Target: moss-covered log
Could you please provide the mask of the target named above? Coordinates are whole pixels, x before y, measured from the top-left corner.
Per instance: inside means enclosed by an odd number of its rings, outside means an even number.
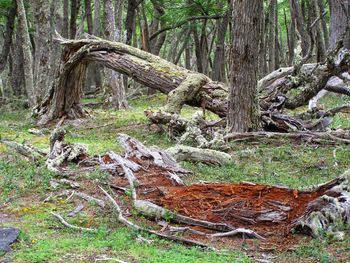
[[[44,102],[36,108],[35,112],[39,118],[39,124],[44,124],[63,117],[76,118],[83,117],[86,113],[81,106],[80,99],[85,78],[87,65],[91,62],[95,62],[133,78],[135,81],[169,95],[167,103],[161,111],[169,113],[179,113],[183,104],[205,108],[221,117],[226,117],[228,103],[227,99],[228,89],[225,84],[213,81],[207,76],[175,65],[157,56],[122,43],[104,40],[96,37],[78,40],[68,40],[58,36],[56,40],[60,42],[64,47],[61,63],[56,80]],[[337,75],[349,69],[350,57],[348,51],[342,51],[340,56],[338,55],[339,47],[331,53],[325,62],[309,66],[305,65],[297,69],[282,69],[278,72],[274,72],[260,81],[260,103],[263,129],[283,131],[290,129],[290,123],[297,130],[304,129],[303,125],[291,118],[280,114],[281,109],[285,106],[292,108],[307,104],[309,99],[316,95],[327,83],[330,77]],[[152,112],[147,116],[152,120]],[[286,126],[286,130],[280,126]]]

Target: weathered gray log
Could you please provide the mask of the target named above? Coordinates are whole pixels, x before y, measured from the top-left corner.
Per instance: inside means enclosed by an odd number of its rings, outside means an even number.
[[[350,186],[349,182],[350,178],[350,170],[347,170],[342,176],[325,184],[318,186],[314,191],[326,190],[323,195],[310,203],[309,204],[306,210],[301,217],[295,220],[292,225],[297,230],[313,236],[314,237],[321,237],[323,232],[325,231],[340,239],[344,238],[344,233],[333,229],[332,225],[342,222],[349,223],[350,221]]]
[[[350,131],[346,130],[344,131],[317,132],[312,132],[308,131],[302,132],[280,133],[276,132],[260,132],[238,133],[232,133],[225,135],[224,139],[227,141],[232,141],[236,142],[245,141],[271,140],[292,139],[304,141],[314,143],[319,143],[326,142],[324,143],[345,144],[350,144]]]
[[[184,169],[165,151],[157,147],[151,147],[147,148],[140,142],[129,136],[125,134],[118,134],[118,140],[121,145],[124,149],[127,157],[135,157],[139,159],[149,159],[154,162],[157,166],[162,167],[170,171],[175,173],[186,174],[191,173]]]
[[[210,149],[203,149],[182,145],[176,145],[176,146],[166,149],[166,152],[170,155],[177,161],[185,161],[200,162],[210,164],[227,164],[232,162],[232,159],[230,155],[226,153]]]
[[[27,144],[21,144],[14,141],[12,141],[4,139],[0,139],[0,143],[2,143],[14,150],[20,154],[35,161],[42,159],[47,155],[47,152],[44,151],[36,148],[31,145]]]

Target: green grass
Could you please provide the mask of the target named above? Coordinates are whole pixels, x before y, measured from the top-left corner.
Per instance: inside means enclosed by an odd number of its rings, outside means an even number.
[[[75,207],[59,198],[49,203],[42,202],[52,191],[49,182],[55,176],[45,169],[42,164],[29,162],[0,143],[0,206],[7,204],[0,212],[10,214],[10,218],[0,224],[10,226],[15,226],[21,229],[20,241],[13,246],[12,262],[94,262],[94,259],[106,255],[130,262],[249,262],[249,258],[237,248],[225,253],[208,252],[197,248],[188,248],[150,236],[142,235],[154,242],[152,244],[136,243],[137,234],[116,223],[109,213],[96,209],[92,204],[77,217],[68,221],[85,227],[92,222],[91,227],[98,228],[98,233],[81,233],[63,227],[51,216],[50,211],[56,211],[63,215]],[[231,145],[232,164],[221,166],[212,166],[183,162],[183,166],[195,173],[185,179],[189,184],[200,180],[230,182],[248,181],[268,184],[283,185],[294,188],[303,188],[322,183],[334,178],[350,167],[350,146],[342,145],[337,146],[323,145],[315,146],[304,144],[297,144],[287,140],[282,140],[272,144],[235,143]],[[120,152],[121,148],[116,141],[117,133],[127,133],[149,146],[156,145],[164,148],[174,145],[174,141],[170,140],[165,134],[160,134],[147,129],[147,121],[143,111],[150,106],[157,110],[165,101],[165,96],[154,96],[149,99],[145,97],[130,102],[132,108],[124,111],[115,111],[111,109],[98,109],[90,110],[91,117],[79,128],[69,123],[66,127],[69,132],[66,137],[67,142],[87,144],[90,154],[102,154],[109,150]],[[277,253],[278,261],[287,261],[291,258],[296,262],[305,261],[330,262],[349,257],[350,239],[348,233],[345,240],[337,242],[328,237],[321,241],[314,240],[303,244],[293,252]],[[0,137],[21,142],[31,142],[35,147],[48,148],[48,135],[40,136],[31,134],[27,131],[35,125],[27,110],[17,109],[13,111],[0,112]],[[326,109],[347,103],[347,99],[342,97],[328,96],[321,101]],[[332,128],[350,128],[350,119],[348,115],[340,114],[334,120]],[[86,179],[103,182],[106,178],[105,174],[97,170],[80,179]],[[189,117],[195,110],[185,106],[184,115]],[[84,102],[96,102],[96,100],[89,99]],[[349,227],[344,229],[349,233]]]

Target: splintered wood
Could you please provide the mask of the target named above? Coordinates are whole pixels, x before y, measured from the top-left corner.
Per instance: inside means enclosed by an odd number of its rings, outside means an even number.
[[[126,188],[132,186],[133,197],[132,204],[138,212],[156,220],[165,220],[179,224],[183,227],[163,226],[164,231],[185,235],[187,239],[199,240],[203,242],[211,242],[213,238],[220,239],[234,236],[256,238],[261,239],[261,242],[270,242],[283,244],[283,240],[289,240],[288,243],[295,239],[291,234],[292,230],[319,238],[321,231],[334,231],[332,225],[336,222],[348,220],[350,211],[350,198],[347,179],[349,175],[345,175],[312,190],[303,191],[284,187],[247,183],[228,184],[224,183],[212,183],[185,185],[181,179],[176,179],[186,174],[186,170],[182,169],[166,152],[156,148],[148,148],[127,135],[119,135],[119,141],[125,150],[125,157],[117,156],[111,152],[100,159],[102,167],[114,167],[110,165],[115,164],[120,168],[109,169],[114,175],[111,185]]]

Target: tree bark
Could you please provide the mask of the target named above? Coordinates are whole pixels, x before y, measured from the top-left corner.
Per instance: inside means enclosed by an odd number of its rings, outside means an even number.
[[[17,7],[16,2],[17,1],[13,0],[11,4],[11,6],[8,12],[5,32],[4,41],[0,56],[0,74],[2,73],[5,68],[12,43],[14,27],[15,20]]]
[[[33,4],[33,9],[35,24],[35,34],[34,39],[35,43],[34,66],[34,81],[36,101],[39,103],[49,88],[50,74],[50,68],[51,44],[50,29],[51,31],[50,22],[50,5],[49,1],[45,0],[36,0]]]
[[[346,8],[345,1],[335,0],[329,0],[330,10],[330,45],[332,49],[334,47],[341,36],[345,31],[347,24],[347,12]]]
[[[263,8],[263,0],[248,1],[240,0],[233,1],[233,24],[232,35],[233,39],[230,56],[230,85],[229,100],[228,123],[228,127],[231,131],[238,132],[254,131],[259,129],[259,109],[257,85],[257,70],[258,50],[255,43],[259,42],[261,15]]]
[[[123,83],[122,77],[119,73],[112,70],[108,70],[106,78],[107,80],[107,85],[111,91],[112,95],[112,105],[117,109],[123,109],[128,107],[125,94],[125,89]],[[121,38],[121,28],[116,29],[115,26],[116,25],[114,13],[114,8],[113,4],[111,0],[104,0],[105,27],[105,34],[107,38],[112,41],[121,41],[117,37]],[[118,21],[118,25],[121,25],[121,21]],[[121,5],[118,6],[121,7]]]
[[[269,37],[268,35],[269,41],[268,46],[269,48],[268,53],[269,61],[268,66],[269,64],[269,72],[271,72],[276,69],[276,48],[277,50],[276,41],[276,31],[275,29],[277,25],[276,24],[277,20],[276,16],[277,4],[277,0],[272,0],[270,1],[269,12]]]
[[[70,23],[69,27],[70,31],[69,34],[71,39],[73,39],[76,37],[77,29],[77,25],[76,23],[79,10],[79,0],[71,0],[70,11]]]
[[[127,12],[126,19],[126,43],[127,45],[131,45],[132,35],[133,35],[133,31],[135,20],[135,11],[136,13],[137,4],[136,0],[128,0]]]
[[[70,37],[69,36],[69,0],[63,0],[63,21],[62,36],[66,38]]]
[[[35,109],[40,118],[38,122],[43,123],[65,116],[71,117],[84,115],[79,102],[79,92],[84,75],[83,69],[76,69],[92,62],[97,63],[133,78],[135,81],[169,95],[167,104],[160,111],[160,115],[147,115],[151,119],[156,119],[160,116],[166,116],[161,112],[169,114],[169,119],[161,119],[159,123],[171,121],[173,115],[179,113],[183,104],[205,108],[222,117],[227,116],[228,102],[228,88],[222,83],[213,81],[206,76],[175,65],[155,55],[121,43],[107,41],[100,39],[93,39],[71,40],[64,39],[57,37],[65,47],[60,68],[60,73],[52,89],[43,103]],[[259,88],[260,104],[263,127],[270,131],[274,125],[278,125],[275,131],[279,131],[282,123],[284,131],[289,131],[291,126],[298,130],[306,128],[292,118],[280,114],[282,107],[293,108],[304,105],[324,87],[331,76],[340,74],[349,69],[350,55],[346,52],[341,60],[335,63],[336,50],[331,52],[326,62],[298,67],[284,68],[274,71],[259,82]],[[242,102],[247,102],[247,96],[239,98]],[[242,104],[243,109],[247,109],[246,104]],[[62,101],[54,99],[58,96]],[[68,101],[64,96],[71,97]],[[80,106],[80,113],[76,113]]]
[[[84,0],[85,6],[85,11],[87,23],[88,28],[88,32],[89,34],[93,34],[93,22],[91,6],[91,0]]]
[[[226,32],[228,27],[229,17],[231,12],[230,8],[225,15],[224,18],[217,20],[217,28],[218,26],[217,35],[217,41],[214,56],[212,75],[212,79],[218,81],[224,82],[225,80],[225,40]],[[222,3],[221,1],[219,7],[223,8],[222,7]]]
[[[32,73],[33,66],[33,62],[31,49],[31,45],[29,33],[27,20],[26,13],[24,6],[23,0],[16,0],[17,2],[18,29],[22,37],[23,41],[21,44],[23,52],[24,72],[25,82],[25,86],[28,98],[29,104],[32,107],[36,105],[36,100],[34,88],[33,71]]]

